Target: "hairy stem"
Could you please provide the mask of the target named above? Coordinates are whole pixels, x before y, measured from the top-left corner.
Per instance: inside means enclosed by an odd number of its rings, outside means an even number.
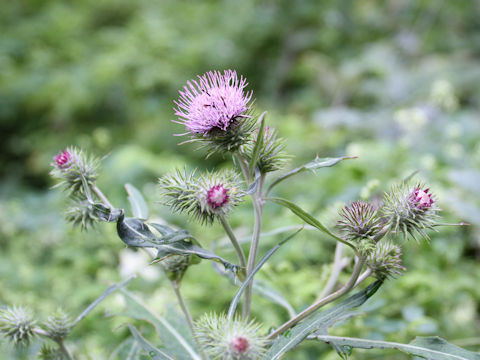
[[[317,301],[323,298],[331,293],[335,287],[339,276],[341,272],[346,265],[346,263],[342,257],[342,255],[344,244],[340,242],[337,242],[335,251],[333,267],[329,278],[324,288],[318,297]]]
[[[99,188],[98,188],[95,184],[92,189],[95,193],[101,200],[104,204],[105,205],[111,209],[114,209],[113,205],[111,204],[107,198]]]
[[[355,265],[353,272],[350,278],[346,284],[340,289],[324,298],[317,301],[299,314],[282,325],[276,330],[267,337],[268,340],[272,340],[276,337],[284,332],[296,324],[303,319],[310,315],[318,309],[344,295],[350,291],[354,288],[361,271],[365,263],[365,258],[360,258]]]
[[[372,270],[369,268],[363,272],[358,278],[355,284],[355,288],[356,287],[362,282],[368,278],[372,273]]]
[[[236,252],[238,257],[239,262],[241,266],[242,267],[246,269],[247,263],[246,257],[243,250],[238,241],[228,221],[225,217],[221,216],[220,215],[219,219]]]
[[[262,194],[265,176],[262,174],[259,180],[258,189],[256,193],[252,195],[254,210],[255,219],[254,222],[254,227],[248,260],[247,269],[247,276],[252,272],[256,264],[256,261],[261,231],[262,229],[263,201]],[[245,311],[243,315],[244,319],[248,319],[250,316],[252,296],[253,282],[253,278],[246,290],[246,302]]]
[[[59,346],[60,351],[63,353],[68,360],[74,360],[73,356],[70,353],[68,349],[64,343],[65,342],[61,339],[56,341]]]
[[[192,334],[193,339],[194,339],[199,351],[202,358],[204,359],[206,358],[204,354],[203,353],[201,345],[199,344],[197,339],[195,336],[193,319],[187,304],[181,292],[179,282],[175,280],[174,279],[171,283],[172,287],[177,298],[177,300],[184,314]]]

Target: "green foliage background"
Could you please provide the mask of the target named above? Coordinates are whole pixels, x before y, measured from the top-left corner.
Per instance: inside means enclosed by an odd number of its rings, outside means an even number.
[[[318,156],[356,155],[360,157],[291,181],[276,190],[333,226],[339,206],[359,198],[374,198],[416,169],[437,195],[446,222],[467,221],[472,227],[444,227],[428,242],[404,244],[404,261],[408,271],[404,276],[385,285],[366,306],[366,315],[351,320],[333,330],[335,334],[408,342],[416,335],[438,335],[476,351],[480,350],[480,185],[480,21],[480,4],[475,1],[374,1],[330,0],[232,1],[112,1],[24,1],[3,3],[0,15],[0,174],[0,305],[19,304],[31,307],[42,319],[59,306],[76,316],[111,283],[149,262],[143,254],[126,249],[116,237],[114,227],[104,223],[88,234],[65,224],[62,213],[66,204],[48,176],[52,155],[68,145],[77,145],[101,156],[106,155],[99,183],[117,207],[128,207],[123,183],[132,182],[147,196],[152,213],[170,222],[190,228],[206,246],[223,235],[218,225],[205,231],[200,225],[171,214],[157,203],[155,179],[178,166],[209,168],[228,165],[228,160],[219,156],[204,160],[204,153],[189,145],[177,146],[182,128],[173,123],[172,101],[185,81],[211,69],[234,68],[246,76],[255,93],[258,112],[269,110],[268,120],[287,141],[292,167]],[[259,276],[282,292],[297,310],[305,307],[318,295],[328,275],[334,244],[320,234],[306,231],[275,255]],[[105,316],[122,310],[121,298],[113,296],[76,328],[68,342],[81,359],[104,359],[127,335],[126,318]],[[186,274],[183,289],[196,317],[209,309],[224,310],[236,290],[204,261]],[[156,266],[150,266],[129,286],[161,314],[175,297]],[[307,341],[286,359],[335,359],[336,355],[326,345]],[[255,297],[254,315],[263,323],[277,325],[289,317],[285,311]],[[265,230],[300,223],[295,217],[271,204],[265,209]],[[231,219],[239,234],[248,235],[252,220],[248,200]],[[1,354],[5,359],[30,358],[39,346],[17,352],[3,343]],[[385,359],[385,353],[356,351],[354,359]],[[280,239],[271,236],[262,240],[261,252],[265,252]],[[388,353],[388,359],[407,359],[406,354]],[[225,250],[222,255],[233,260],[235,255]]]

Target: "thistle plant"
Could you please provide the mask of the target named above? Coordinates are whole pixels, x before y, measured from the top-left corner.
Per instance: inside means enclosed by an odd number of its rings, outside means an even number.
[[[159,178],[159,195],[155,200],[179,216],[200,222],[206,229],[200,234],[153,220],[141,192],[130,184],[126,185],[132,216],[128,217],[129,211],[115,207],[96,185],[99,161],[76,148],[69,147],[54,157],[52,174],[64,188],[73,205],[67,212],[67,220],[86,229],[98,222],[116,223],[118,238],[129,247],[153,250],[152,266],[160,266],[171,285],[183,315],[175,320],[189,328],[173,332],[166,319],[160,320],[132,294],[123,292],[137,319],[152,319],[162,343],[161,348],[145,339],[135,326],[128,325],[134,342],[154,359],[237,360],[278,359],[305,339],[316,339],[331,344],[343,359],[353,347],[385,348],[388,343],[362,339],[341,338],[328,335],[328,328],[338,321],[352,316],[352,309],[360,306],[380,288],[385,281],[392,281],[406,270],[402,264],[402,251],[398,236],[429,239],[429,230],[440,225],[436,198],[430,188],[422,184],[412,185],[405,181],[385,193],[383,202],[354,201],[339,212],[336,229],[329,229],[314,216],[290,200],[275,196],[275,187],[307,172],[336,165],[352,157],[319,158],[290,170],[286,169],[288,156],[284,150],[284,142],[267,123],[266,112],[256,117],[253,105],[253,93],[244,77],[231,70],[209,72],[189,81],[174,102],[176,122],[184,127],[190,142],[199,142],[207,149],[206,156],[214,152],[232,158],[230,169],[206,171],[175,169]],[[303,229],[305,223],[337,245],[330,275],[324,288],[319,287],[319,297],[305,309],[293,309],[286,299],[289,317],[279,324],[271,324],[252,318],[252,294],[256,274],[283,245]],[[182,291],[188,269],[202,260],[220,263],[225,268],[217,273],[228,278],[239,288],[227,309],[213,309],[207,314],[192,314]],[[63,343],[70,331],[90,310],[72,322],[62,313],[52,315],[39,329],[26,311],[14,307],[0,314],[0,332],[14,343],[27,343],[35,334],[46,336],[57,343],[57,348],[43,347],[40,354],[44,359],[71,358]],[[262,240],[263,210],[266,204],[283,207],[295,215],[302,226],[268,251],[259,259],[259,246]],[[250,197],[254,223],[249,243],[243,246],[237,237],[237,230],[230,225],[229,218],[241,202]],[[208,226],[216,223],[222,226],[237,256],[234,260],[218,256],[213,245],[209,251],[200,244],[205,240],[211,240]],[[415,348],[396,344],[390,346],[416,355],[434,359],[437,352],[433,340]],[[126,285],[129,281],[109,289],[95,304],[117,289]],[[350,268],[348,281],[340,282],[339,277]],[[319,310],[330,303],[336,303],[326,311]],[[349,294],[357,288],[362,288],[353,295]],[[240,304],[242,313],[236,312]],[[165,330],[173,336],[165,336]]]

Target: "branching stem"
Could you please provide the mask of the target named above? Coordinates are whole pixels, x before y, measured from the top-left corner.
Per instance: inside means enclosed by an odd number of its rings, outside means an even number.
[[[110,209],[114,209],[113,205],[111,204],[107,198],[99,188],[95,185],[94,185],[92,189],[95,193],[101,200],[104,204],[106,206],[110,208]]]
[[[355,265],[353,272],[350,278],[346,284],[340,289],[324,298],[317,301],[299,314],[282,325],[276,330],[267,337],[268,340],[272,340],[276,337],[284,332],[296,324],[303,319],[310,315],[318,309],[344,295],[350,291],[354,288],[360,275],[362,269],[365,263],[365,258],[360,258]]]

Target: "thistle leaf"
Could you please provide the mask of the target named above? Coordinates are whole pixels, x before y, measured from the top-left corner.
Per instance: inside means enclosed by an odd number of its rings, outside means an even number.
[[[128,199],[130,203],[133,216],[140,219],[145,220],[148,218],[148,207],[144,198],[139,190],[130,183],[125,184],[125,188],[128,194]]]

